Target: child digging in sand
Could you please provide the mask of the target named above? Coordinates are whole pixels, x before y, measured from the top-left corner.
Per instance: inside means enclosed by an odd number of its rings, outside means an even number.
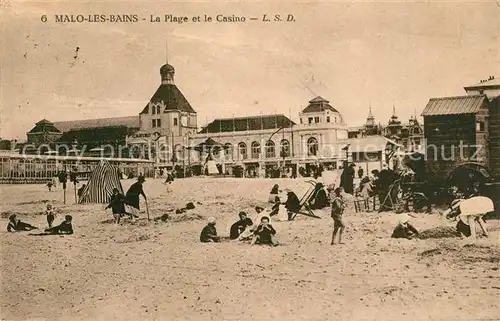
[[[332,236],[331,245],[334,245],[337,234],[339,235],[339,244],[343,244],[341,240],[343,231],[345,227],[342,218],[343,213],[344,209],[344,203],[341,194],[341,189],[337,187],[334,191],[334,196],[332,202],[331,216],[334,221],[334,228]]]

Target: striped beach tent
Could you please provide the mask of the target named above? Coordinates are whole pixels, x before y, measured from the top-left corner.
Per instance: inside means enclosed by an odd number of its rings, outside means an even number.
[[[123,189],[120,180],[120,173],[118,169],[105,160],[101,160],[100,164],[95,168],[91,174],[87,184],[84,189],[79,199],[79,204],[88,203],[108,203],[110,200],[113,193],[113,189],[116,188],[123,194]]]

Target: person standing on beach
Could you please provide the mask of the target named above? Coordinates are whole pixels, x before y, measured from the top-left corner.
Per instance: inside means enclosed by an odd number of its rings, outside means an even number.
[[[111,200],[109,204],[106,208],[107,209],[111,208],[116,224],[119,224],[120,220],[120,219],[125,213],[125,196],[119,192],[120,191],[116,188],[113,189],[113,194]]]
[[[334,197],[332,201],[332,205],[331,216],[334,221],[334,230],[332,236],[331,245],[334,245],[337,234],[339,235],[339,244],[343,244],[341,240],[343,231],[345,227],[343,222],[342,217],[344,210],[344,203],[341,194],[341,188],[336,188],[334,192]]]
[[[137,218],[140,210],[140,201],[139,196],[141,195],[143,196],[145,201],[147,201],[147,198],[143,190],[143,184],[145,181],[145,177],[141,175],[138,178],[137,182],[131,185],[131,186],[128,190],[125,196],[125,204],[129,205],[132,211],[131,215]]]
[[[349,194],[353,194],[354,190],[354,185],[355,169],[354,171],[355,164],[351,163],[348,167],[344,169],[341,175],[341,181],[340,186],[343,187],[345,192]]]
[[[51,204],[47,204],[46,210],[45,212],[48,225],[49,228],[51,228],[54,220],[55,220],[55,214]]]

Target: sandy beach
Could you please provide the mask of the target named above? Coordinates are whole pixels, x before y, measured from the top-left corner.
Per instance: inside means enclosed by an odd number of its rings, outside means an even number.
[[[120,225],[113,224],[110,210],[104,211],[105,204],[75,205],[72,187],[67,192],[67,206],[63,204],[62,190],[49,192],[44,185],[0,185],[2,224],[6,228],[8,215],[15,213],[22,220],[42,228],[47,227],[43,212],[48,201],[57,209],[56,224],[67,214],[72,214],[75,234],[70,236],[29,236],[28,232],[8,233],[3,227],[0,233],[1,269],[0,319],[5,320],[395,320],[480,320],[500,318],[499,297],[500,223],[488,220],[489,238],[480,238],[473,243],[459,238],[433,238],[422,240],[396,240],[389,237],[398,220],[394,213],[356,213],[351,209],[345,213],[346,227],[344,245],[330,246],[333,223],[328,210],[316,211],[321,219],[300,216],[293,222],[273,222],[280,245],[275,248],[230,242],[215,244],[199,244],[199,234],[208,217],[216,216],[219,235],[228,236],[230,226],[242,210],[255,217],[254,206],[265,204],[273,183],[294,190],[300,198],[309,185],[302,179],[290,180],[215,178],[178,179],[171,185],[162,184],[163,180],[148,179],[145,185],[151,219],[169,213],[170,220],[165,222],[146,219],[145,204],[141,204],[141,218],[133,223],[125,221]],[[421,231],[441,227],[454,227],[455,223],[436,214],[417,214],[410,222]],[[197,208],[180,214],[171,211],[184,206],[188,202],[193,202]],[[134,180],[126,180],[121,182],[126,190]]]

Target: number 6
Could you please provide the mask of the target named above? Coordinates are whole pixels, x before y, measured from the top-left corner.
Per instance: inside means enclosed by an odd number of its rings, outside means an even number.
[[[42,15],[41,17],[41,21],[43,22],[47,22],[47,16],[46,15]]]

